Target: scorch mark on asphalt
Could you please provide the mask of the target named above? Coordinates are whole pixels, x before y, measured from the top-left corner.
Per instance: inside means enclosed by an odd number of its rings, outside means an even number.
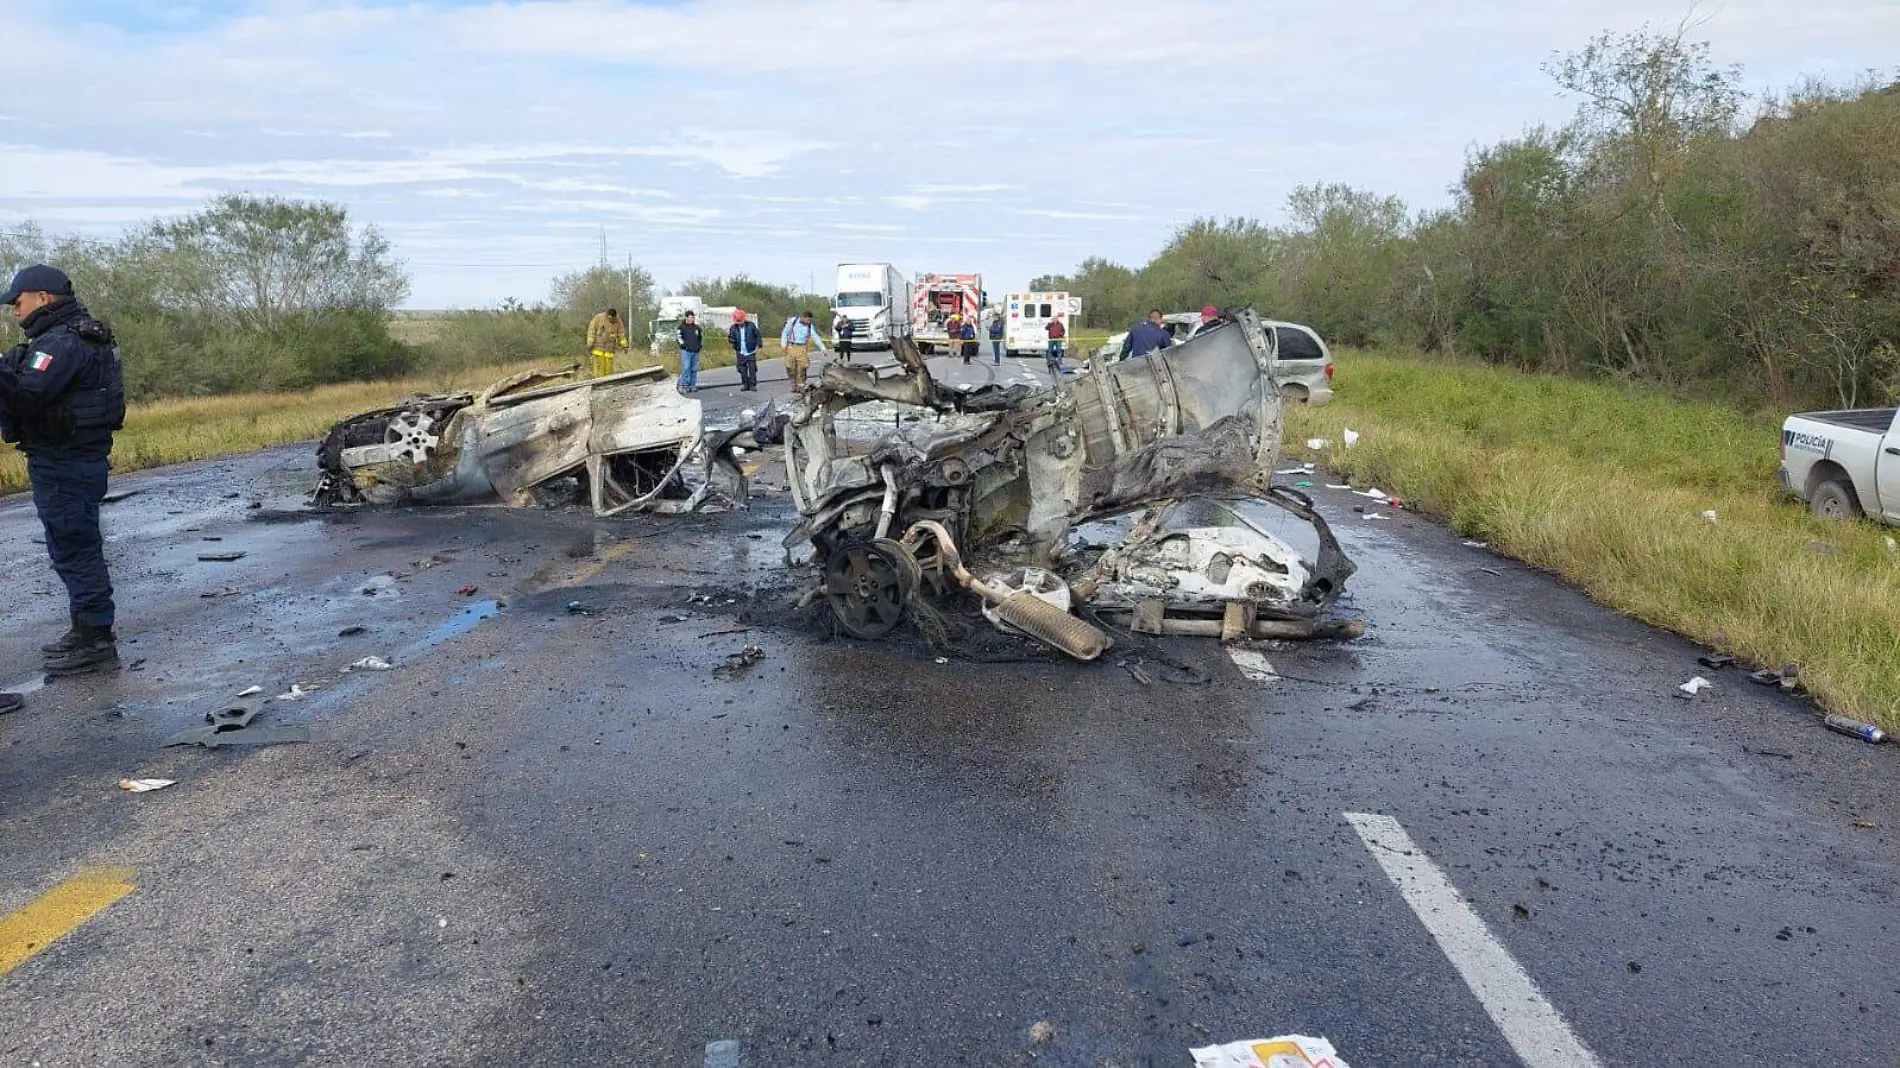
[[[1475,995],[1527,1068],[1599,1068],[1600,1062],[1571,1029],[1566,1021],[1489,929],[1445,874],[1414,842],[1396,818],[1377,814],[1343,813],[1364,844]]]

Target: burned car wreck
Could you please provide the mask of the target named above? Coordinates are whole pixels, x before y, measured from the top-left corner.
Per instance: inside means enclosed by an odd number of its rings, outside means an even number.
[[[733,447],[748,444],[749,429],[704,433],[700,401],[682,396],[665,370],[653,367],[579,381],[574,370],[523,372],[497,381],[478,394],[462,393],[412,397],[396,407],[371,412],[337,423],[318,446],[321,479],[312,497],[317,504],[459,503],[499,497],[503,503],[518,507],[537,504],[537,495],[564,483],[585,494],[595,514],[605,516],[631,511],[690,511],[718,490],[743,503],[748,484]],[[699,478],[689,484],[689,467]]]
[[[1281,403],[1270,374],[1271,349],[1254,314],[1241,311],[1230,325],[1146,356],[1106,366],[1097,361],[1071,381],[1047,388],[993,385],[962,391],[934,381],[916,348],[899,342],[895,367],[831,364],[810,394],[788,414],[786,462],[801,521],[784,542],[789,555],[807,545],[824,578],[806,600],[826,599],[844,632],[878,639],[898,628],[915,598],[974,594],[992,620],[1084,660],[1112,645],[1104,623],[1147,634],[1211,634],[1227,639],[1355,636],[1360,625],[1326,618],[1354,567],[1306,496],[1270,483],[1281,435]],[[1312,561],[1243,515],[1247,500],[1263,502],[1312,524],[1319,547]],[[1087,523],[1141,513],[1119,543],[1104,546],[1071,537]]]

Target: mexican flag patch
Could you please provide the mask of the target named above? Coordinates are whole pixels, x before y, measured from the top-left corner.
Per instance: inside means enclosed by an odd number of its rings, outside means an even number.
[[[31,370],[35,372],[43,372],[49,369],[53,361],[52,355],[43,351],[37,351],[33,354],[30,364]]]

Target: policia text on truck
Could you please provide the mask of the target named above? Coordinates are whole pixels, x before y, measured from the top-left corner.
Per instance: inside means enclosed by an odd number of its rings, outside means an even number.
[[[35,506],[42,522],[50,563],[68,591],[71,627],[61,638],[42,647],[48,675],[77,674],[115,665],[118,659],[114,631],[115,609],[100,527],[100,507],[107,490],[108,460],[115,432],[124,425],[125,399],[121,363],[110,328],[89,315],[63,271],[36,264],[17,273],[0,300],[10,306],[26,338],[0,358],[0,435],[25,453]]]

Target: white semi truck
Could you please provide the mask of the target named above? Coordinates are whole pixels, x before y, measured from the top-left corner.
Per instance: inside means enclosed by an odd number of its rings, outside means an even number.
[[[854,328],[854,349],[889,349],[894,337],[907,336],[910,331],[911,283],[892,264],[884,262],[838,264],[832,320],[834,325],[839,317],[849,318]]]

